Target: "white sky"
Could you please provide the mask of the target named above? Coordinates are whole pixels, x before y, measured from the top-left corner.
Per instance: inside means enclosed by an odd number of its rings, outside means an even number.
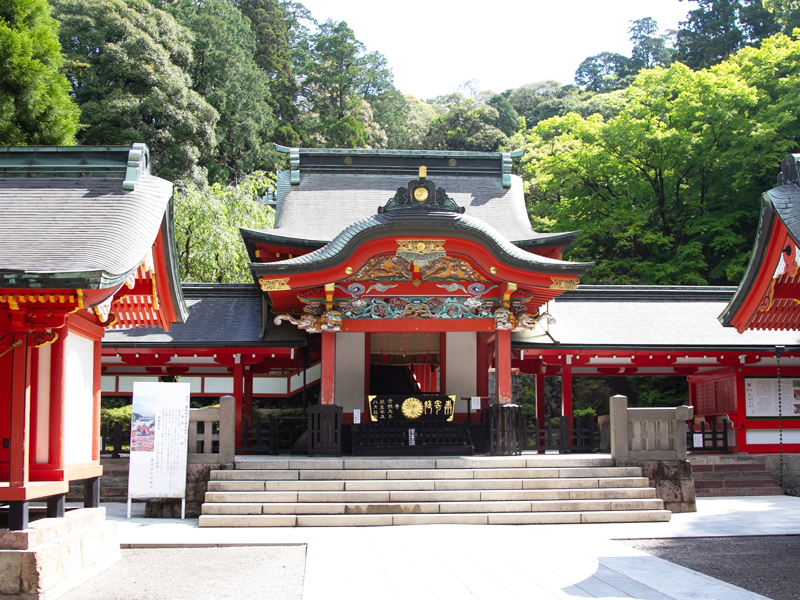
[[[329,18],[347,23],[369,51],[377,51],[385,55],[394,73],[394,84],[400,91],[426,99],[455,91],[464,80],[479,79],[481,90],[490,89],[499,92],[531,82],[554,79],[563,83],[571,83],[576,69],[585,57],[606,51],[630,55],[631,46],[628,37],[629,21],[653,16],[662,31],[675,28],[697,4],[689,1],[669,0],[401,0],[397,1],[355,0],[300,0],[318,21],[323,22]]]

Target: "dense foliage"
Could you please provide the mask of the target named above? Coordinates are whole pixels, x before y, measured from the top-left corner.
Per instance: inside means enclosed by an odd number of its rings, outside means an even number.
[[[759,193],[771,186],[780,158],[797,149],[798,43],[791,35],[800,24],[800,0],[684,0],[692,6],[677,31],[662,32],[651,17],[629,23],[630,55],[602,51],[578,64],[573,85],[543,80],[500,92],[483,90],[475,79],[466,82],[452,93],[425,100],[400,93],[384,55],[366,48],[344,21],[317,22],[303,4],[289,0],[50,0],[55,21],[43,0],[0,0],[0,143],[149,144],[156,174],[176,182],[182,275],[192,281],[249,281],[236,226],[264,227],[272,216],[259,199],[272,185],[263,173],[285,168],[286,155],[275,151],[272,143],[293,146],[430,149],[492,151],[524,147],[528,152],[516,167],[523,179],[533,228],[548,231],[582,231],[568,258],[596,262],[587,283],[736,284],[742,274],[756,230]]]
[[[52,17],[46,0],[5,0],[0,2],[0,145],[68,145],[73,143],[78,124],[79,109],[70,101],[68,80],[60,73],[63,63],[58,37],[58,23]]]

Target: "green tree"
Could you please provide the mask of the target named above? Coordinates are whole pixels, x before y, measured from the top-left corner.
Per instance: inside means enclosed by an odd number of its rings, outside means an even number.
[[[699,4],[698,8],[689,12],[687,21],[681,23],[676,42],[676,59],[695,69],[718,64],[744,47],[756,45],[762,40],[782,30],[774,15],[765,7],[761,0],[691,0]]]
[[[191,88],[203,97],[221,115],[215,129],[218,148],[209,148],[202,161],[208,172],[209,182],[229,183],[259,169],[268,169],[274,160],[274,153],[271,142],[276,123],[270,103],[269,76],[255,64],[256,40],[248,19],[228,0],[180,0],[166,3],[163,7],[193,33],[192,58],[187,69],[191,79]]]
[[[575,83],[587,90],[601,93],[616,90],[627,86],[632,72],[631,59],[620,54],[608,52],[602,52],[597,55],[587,57],[579,66],[575,74]]]
[[[717,69],[694,72],[680,63],[665,69],[643,70],[623,95],[625,104],[619,115],[606,121],[598,115],[585,119],[574,113],[540,123],[532,140],[532,151],[540,157],[526,165],[532,175],[528,188],[536,189],[544,218],[556,223],[555,230],[579,229],[583,231],[570,253],[571,258],[598,261],[586,281],[602,283],[687,284],[727,283],[739,281],[745,266],[758,209],[758,191],[751,180],[736,175],[753,168],[747,161],[753,149],[741,147],[761,127],[750,115],[757,105],[758,91],[741,78],[731,63]]]
[[[0,145],[72,145],[78,126],[79,110],[69,97],[69,81],[60,73],[63,63],[58,36],[58,23],[52,17],[46,0],[5,0],[0,3]]]
[[[492,96],[487,103],[498,111],[498,118],[493,124],[507,136],[513,135],[519,127],[519,116],[515,109],[507,98],[499,94]]]
[[[241,283],[252,282],[252,276],[248,268],[248,258],[240,237],[239,228],[271,228],[275,212],[261,204],[261,197],[273,187],[272,177],[262,172],[257,172],[243,178],[237,185],[224,185],[217,183],[202,189],[191,187],[175,193],[175,223],[176,245],[178,250],[181,280],[191,282],[220,283]]]
[[[276,0],[239,0],[237,4],[243,13],[249,20],[255,36],[255,51],[253,58],[258,66],[268,77],[271,103],[275,115],[278,120],[276,132],[274,136],[275,141],[283,145],[294,146],[300,145],[300,137],[293,127],[298,111],[295,105],[298,89],[293,66],[292,54],[287,23],[287,10]]]
[[[499,119],[498,110],[473,98],[465,97],[460,92],[436,98],[431,102],[442,112],[432,122],[430,132],[424,142],[429,149],[443,149],[465,151],[495,151],[508,140],[506,135],[494,125]]]
[[[54,14],[61,24],[60,39],[68,59],[89,65],[71,78],[72,92],[81,110],[81,123],[86,124],[79,141],[86,144],[129,144],[133,142],[146,142],[152,151],[154,173],[171,180],[205,182],[205,172],[199,164],[207,149],[217,146],[214,130],[219,114],[196,92],[190,88],[191,82],[186,70],[192,62],[192,35],[168,13],[154,7],[143,0],[53,0]]]

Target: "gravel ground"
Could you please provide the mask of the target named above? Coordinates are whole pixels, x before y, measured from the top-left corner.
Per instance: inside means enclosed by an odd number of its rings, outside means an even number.
[[[289,546],[259,546],[235,547],[123,549],[121,560],[109,569],[62,596],[61,600],[224,600],[245,598],[249,600],[302,600],[306,545]]]
[[[722,537],[716,538],[684,538],[637,540],[616,540],[622,543],[661,558],[775,600],[800,600],[800,570],[797,565],[800,558],[800,535],[783,536]]]

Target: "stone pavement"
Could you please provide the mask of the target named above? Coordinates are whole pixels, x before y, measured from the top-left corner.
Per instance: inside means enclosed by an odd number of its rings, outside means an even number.
[[[134,504],[133,519],[126,520],[124,504],[105,504],[109,518],[117,521],[122,548],[201,546],[307,544],[303,600],[356,599],[468,599],[639,598],[645,600],[739,600],[765,598],[613,541],[617,539],[800,534],[800,498],[772,496],[768,497],[698,498],[698,513],[675,514],[668,523],[494,526],[440,525],[360,528],[199,528],[196,520],[144,519],[142,504]]]

